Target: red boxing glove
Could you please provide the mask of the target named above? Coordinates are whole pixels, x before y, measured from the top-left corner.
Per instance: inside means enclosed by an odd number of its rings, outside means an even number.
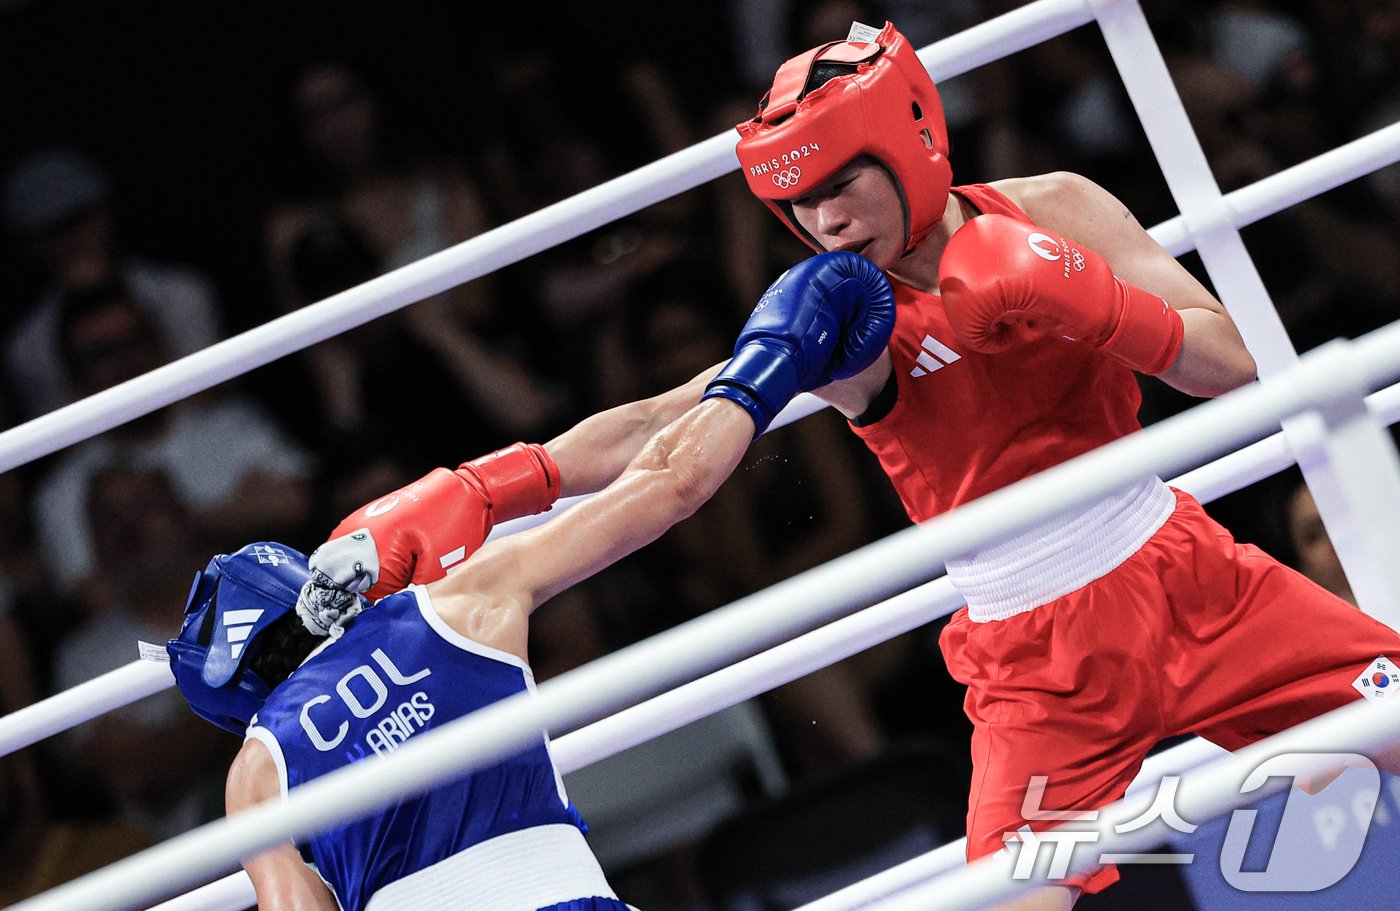
[[[1185,336],[1182,318],[1166,301],[1115,276],[1103,257],[1060,236],[1050,234],[1030,224],[1000,215],[981,215],[954,232],[940,261],[939,280],[944,307],[957,337],[970,348],[983,353],[999,353],[1034,335],[1056,335],[1096,346],[1134,370],[1155,376],[1173,364]]]
[[[541,445],[518,443],[459,466],[456,470],[438,468],[416,481],[353,512],[336,527],[330,539],[311,555],[310,568],[334,586],[368,595],[373,601],[400,590],[411,583],[425,584],[439,579],[481,547],[495,523],[548,510],[559,496],[560,480],[558,467]]]

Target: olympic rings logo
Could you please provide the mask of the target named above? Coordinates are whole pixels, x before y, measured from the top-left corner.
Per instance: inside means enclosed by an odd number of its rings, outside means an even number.
[[[1072,249],[1072,262],[1073,268],[1077,271],[1082,271],[1086,266],[1086,262],[1082,253],[1077,249]]]
[[[801,170],[795,166],[784,170],[774,173],[771,178],[774,184],[781,189],[787,189],[797,184],[801,175]]]

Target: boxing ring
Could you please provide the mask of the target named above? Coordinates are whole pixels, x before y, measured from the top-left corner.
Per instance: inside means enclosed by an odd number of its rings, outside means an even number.
[[[1130,0],[1039,0],[924,49],[920,55],[938,82],[1092,22],[1100,28],[1181,214],[1150,232],[1175,255],[1196,248],[1259,366],[1261,381],[900,533],[540,685],[535,698],[512,698],[296,789],[286,801],[213,823],[13,907],[25,911],[136,908],[225,874],[241,855],[318,830],[510,755],[549,729],[561,771],[571,771],[889,639],[952,611],[960,602],[941,572],[942,561],[1154,473],[1208,501],[1297,463],[1301,467],[1363,609],[1400,627],[1400,562],[1386,557],[1400,549],[1400,462],[1384,428],[1399,420],[1400,324],[1297,357],[1240,237],[1239,228],[1400,159],[1398,123],[1225,196],[1215,183],[1140,7]],[[0,435],[0,471],[14,468],[457,284],[479,277],[733,170],[735,137],[727,133]],[[1229,756],[1198,740],[1150,758],[1138,781],[1184,772],[1177,807],[1194,818],[1213,817],[1270,792],[1267,787],[1241,795],[1241,784],[1266,755],[1304,750],[1365,753],[1400,742],[1400,700],[1352,705]],[[808,906],[808,911],[854,908],[982,908],[1020,889],[994,861],[962,867],[961,843],[955,843]],[[172,685],[168,669],[157,661],[141,661],[0,719],[0,756]],[[1141,814],[1142,787],[1099,819],[1099,846],[1126,854],[1147,850],[1163,840],[1156,829],[1118,833],[1114,824]],[[236,874],[160,906],[167,910],[244,908],[252,895],[246,876]],[[810,398],[793,403],[778,424],[816,410]]]

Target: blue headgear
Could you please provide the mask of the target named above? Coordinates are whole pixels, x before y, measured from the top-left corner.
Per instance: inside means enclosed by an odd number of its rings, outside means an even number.
[[[272,689],[247,666],[259,647],[258,638],[271,624],[293,610],[299,591],[309,578],[308,558],[293,548],[274,543],[262,542],[246,546],[233,554],[215,556],[201,573],[197,573],[185,607],[185,618],[179,634],[166,645],[179,692],[198,715],[235,734],[241,735]]]

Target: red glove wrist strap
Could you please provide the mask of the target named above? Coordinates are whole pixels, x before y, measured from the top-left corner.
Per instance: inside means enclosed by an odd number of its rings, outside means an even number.
[[[1162,298],[1115,277],[1122,303],[1118,321],[1108,339],[1103,342],[1102,349],[1132,369],[1150,375],[1160,374],[1174,362],[1182,346],[1184,335],[1184,324],[1180,314]]]
[[[560,475],[558,467],[543,447],[537,444],[517,443],[461,465],[457,470],[474,478],[491,505],[493,524],[548,510],[558,498],[560,489]]]

